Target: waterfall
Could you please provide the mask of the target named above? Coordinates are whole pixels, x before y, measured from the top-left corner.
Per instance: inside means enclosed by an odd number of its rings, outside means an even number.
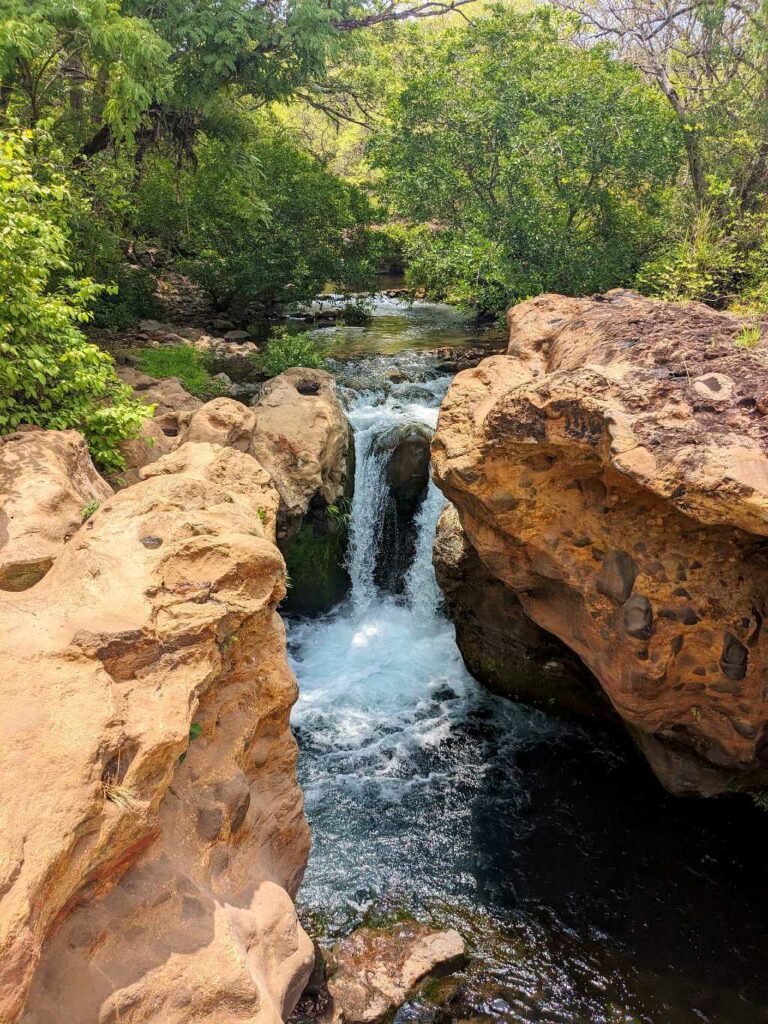
[[[362,616],[381,598],[374,579],[380,537],[380,529],[388,496],[385,472],[388,452],[377,445],[377,441],[394,427],[421,424],[434,429],[437,416],[437,395],[429,394],[428,401],[402,403],[395,391],[386,397],[365,391],[356,399],[348,413],[354,429],[356,457],[355,487],[350,528],[348,567],[352,582],[351,603],[355,615]],[[436,522],[446,501],[431,481],[428,492],[416,519],[417,538],[415,558],[406,575],[405,600],[420,621],[428,623],[434,615],[440,597],[432,568],[431,558]]]

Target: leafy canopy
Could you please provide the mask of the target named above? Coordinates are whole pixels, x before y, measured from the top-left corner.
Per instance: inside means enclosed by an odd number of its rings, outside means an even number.
[[[664,101],[631,67],[614,60],[604,48],[578,49],[571,44],[569,25],[544,10],[524,15],[507,6],[495,6],[471,25],[455,25],[430,37],[414,31],[406,43],[408,75],[391,90],[385,124],[374,131],[371,148],[374,165],[384,173],[384,195],[397,215],[429,225],[409,246],[414,278],[437,290],[489,309],[501,309],[512,300],[550,289],[575,293],[601,290],[630,280],[662,227],[666,192],[679,165],[681,143],[677,126]]]

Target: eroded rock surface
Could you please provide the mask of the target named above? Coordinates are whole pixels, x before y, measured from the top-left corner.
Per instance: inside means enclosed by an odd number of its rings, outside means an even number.
[[[608,717],[611,713],[610,705],[599,685],[580,659],[558,638],[542,629],[527,616],[516,593],[487,570],[462,528],[455,506],[447,505],[438,522],[433,558],[437,581],[443,593],[446,613],[455,625],[457,643],[469,672],[492,692],[541,707],[594,717]]]
[[[296,368],[285,371],[265,384],[258,402],[253,408],[256,420],[250,451],[274,479],[281,496],[279,536],[289,536],[297,531],[311,504],[323,506],[332,505],[350,491],[354,473],[353,464],[354,451],[350,426],[338,397],[335,379],[323,370]]]
[[[27,593],[0,596],[0,646],[4,668],[0,682],[6,725],[0,751],[0,1021],[30,1024],[84,1024],[119,1020],[121,1024],[278,1023],[291,1009],[313,967],[312,944],[299,926],[291,901],[306,865],[309,837],[295,775],[296,748],[287,723],[297,686],[286,661],[283,625],[275,610],[285,590],[283,558],[269,539],[257,509],[277,501],[249,456],[235,450],[192,444],[148,468],[148,479],[109,498],[64,548],[49,573]]]
[[[407,922],[388,928],[360,928],[334,946],[328,957],[328,990],[331,998],[325,1019],[336,1024],[375,1024],[386,1019],[414,993],[420,983],[429,976],[444,975],[460,968],[466,961],[464,941],[456,930],[436,931],[416,922]]]
[[[756,349],[741,347],[742,321],[695,304],[679,306],[620,291],[586,300],[545,295],[511,309],[509,351],[457,376],[443,404],[432,453],[437,482],[459,510],[462,526],[487,570],[516,594],[527,617],[568,645],[593,672],[663,782],[671,791],[710,794],[765,784],[768,746],[768,667],[763,627],[768,589],[768,371],[764,339]]]
[[[93,465],[84,437],[74,430],[56,431],[30,428],[0,438],[0,590],[23,591],[34,585],[48,572],[67,541],[82,525],[84,515],[113,494],[112,489],[100,476]]]

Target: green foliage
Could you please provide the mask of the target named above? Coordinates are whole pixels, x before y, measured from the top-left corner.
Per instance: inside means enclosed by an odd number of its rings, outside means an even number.
[[[66,217],[70,197],[64,181],[51,165],[44,165],[36,178],[31,165],[32,136],[7,131],[0,134],[0,432],[9,432],[24,422],[55,429],[75,428],[82,431],[88,440],[94,460],[106,471],[121,469],[124,464],[119,452],[119,441],[136,434],[147,410],[116,377],[111,358],[85,339],[80,326],[90,320],[89,305],[103,289],[90,280],[72,278]]]
[[[100,506],[100,502],[97,500],[93,500],[84,506],[81,512],[81,518],[82,522],[88,521],[96,512]]]
[[[277,327],[273,335],[266,343],[265,350],[256,357],[256,364],[259,370],[272,378],[292,367],[321,368],[325,365],[328,348],[327,344],[316,336],[305,332],[291,333],[285,326]]]
[[[175,377],[179,379],[186,390],[200,399],[209,400],[225,393],[226,389],[221,383],[213,378],[204,355],[189,345],[138,349],[138,369],[142,372],[157,378]]]
[[[343,322],[348,326],[363,326],[369,324],[372,318],[370,302],[359,300],[345,304],[342,317]]]
[[[665,226],[666,199],[682,156],[679,130],[664,101],[633,69],[613,59],[604,48],[578,49],[569,42],[569,27],[544,10],[524,15],[507,6],[496,6],[470,25],[456,25],[431,38],[414,29],[406,43],[408,75],[389,92],[386,122],[374,132],[371,145],[372,162],[384,173],[383,194],[398,215],[429,225],[407,243],[413,282],[485,309],[498,311],[513,301],[548,289],[582,294],[629,282]]]
[[[763,311],[768,309],[768,211],[762,210],[749,213],[735,209],[725,221],[708,207],[702,207],[692,218],[692,225],[674,240],[661,247],[658,253],[643,267],[639,276],[639,286],[646,292],[666,299],[703,301],[718,307],[728,306],[736,311]]]
[[[368,251],[369,204],[360,190],[335,177],[283,135],[265,118],[241,117],[236,135],[226,142],[208,138],[199,145],[197,167],[178,171],[170,161],[157,161],[143,183],[139,194],[139,229],[148,235],[154,233],[167,248],[179,254],[179,265],[224,308],[236,300],[240,303],[258,302],[267,305],[310,298],[330,280],[358,291],[371,284],[376,267]]]
[[[643,268],[639,277],[639,285],[648,293],[674,301],[693,300],[713,303],[729,291],[738,266],[738,254],[734,242],[713,219],[705,207],[697,215],[692,226],[679,241],[673,242]]]

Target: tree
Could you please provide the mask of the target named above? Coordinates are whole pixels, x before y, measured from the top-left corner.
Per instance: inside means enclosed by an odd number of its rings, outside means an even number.
[[[764,0],[555,0],[562,7],[579,15],[587,41],[607,41],[619,55],[635,64],[660,89],[681,126],[685,143],[689,175],[697,206],[713,205],[728,217],[735,206],[755,209],[768,183],[768,27]]]
[[[197,166],[179,171],[170,161],[155,161],[138,194],[138,230],[156,238],[175,255],[179,263],[224,309],[235,301],[243,307],[254,301],[267,306],[310,298],[331,281],[356,291],[372,284],[374,269],[370,259],[366,227],[371,218],[371,207],[361,191],[325,170],[311,155],[301,151],[281,127],[266,117],[242,114],[238,131],[227,140],[200,138]]]
[[[548,289],[584,294],[630,281],[662,228],[668,190],[679,165],[680,139],[674,120],[661,99],[630,66],[612,59],[605,48],[578,49],[572,45],[567,24],[544,10],[525,15],[499,5],[470,25],[454,26],[427,39],[415,30],[406,44],[407,78],[392,87],[385,126],[375,129],[371,146],[374,163],[385,175],[384,193],[397,214],[428,225],[410,246],[413,275],[439,291],[492,310],[501,310],[511,301]]]
[[[85,434],[96,463],[109,472],[123,467],[118,443],[136,433],[148,410],[130,397],[130,390],[118,381],[111,358],[85,339],[79,326],[89,320],[88,306],[100,288],[87,279],[77,280],[70,276],[66,219],[69,196],[64,182],[50,165],[37,170],[48,172],[43,182],[33,175],[30,159],[31,135],[0,133],[0,432],[5,433],[25,423],[56,429],[77,428]]]
[[[130,138],[135,140],[137,161],[158,142],[172,147],[178,159],[194,159],[194,142],[204,120],[224,94],[237,98],[251,97],[261,104],[291,97],[299,87],[324,78],[329,55],[339,35],[388,21],[429,17],[461,7],[474,0],[352,3],[348,0],[289,0],[278,4],[249,0],[33,0],[0,0],[0,111],[32,127],[43,117],[55,119],[58,138],[68,137],[77,164]]]

